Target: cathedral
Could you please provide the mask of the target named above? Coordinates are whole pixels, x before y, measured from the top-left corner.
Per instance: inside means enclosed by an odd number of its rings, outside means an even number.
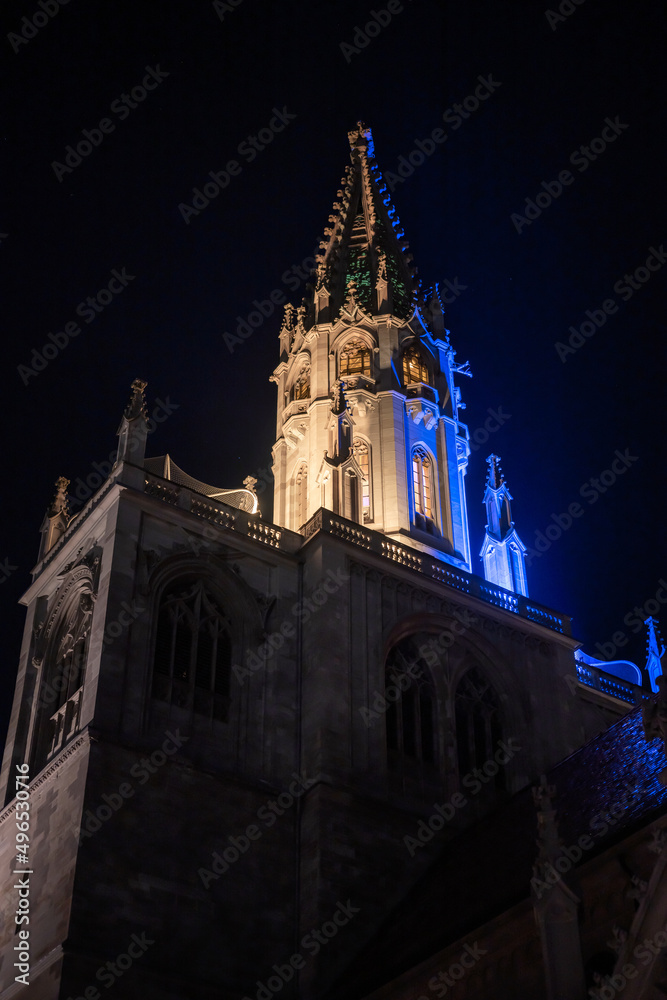
[[[512,519],[512,499],[498,455],[488,456],[485,536],[471,546],[465,488],[471,437],[462,418],[461,378],[471,374],[453,348],[438,287],[423,287],[376,161],[371,131],[360,122],[349,134],[350,152],[306,294],[298,306],[287,305],[279,332],[272,520],[262,511],[254,477],[224,490],[195,479],[168,455],[147,457],[146,381],[136,378],[120,421],[117,458],[106,480],[74,515],[62,477],[42,524],[39,554],[25,596],[26,623],[3,766],[0,1000],[95,1000],[106,995],[145,1000],[363,1000],[571,1000],[667,997],[666,700],[661,668],[664,651],[655,623],[649,624],[650,685],[631,662],[603,662],[581,651],[568,617],[530,599],[524,545]]]

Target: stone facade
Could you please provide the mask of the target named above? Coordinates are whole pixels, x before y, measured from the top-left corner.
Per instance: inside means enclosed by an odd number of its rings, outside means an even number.
[[[190,478],[166,458],[146,460],[145,383],[137,379],[121,423],[119,457],[108,479],[75,517],[69,518],[64,479],[42,525],[42,545],[26,596],[26,626],[2,774],[3,887],[0,932],[0,996],[43,1000],[94,995],[112,986],[125,998],[251,998],[265,990],[306,998],[323,996],[373,941],[391,912],[448,846],[484,824],[531,782],[627,711],[633,685],[594,690],[578,678],[569,618],[471,574],[464,484],[468,433],[459,420],[455,362],[436,292],[425,296],[413,285],[402,234],[375,175],[370,132],[361,125],[351,133],[352,159],[311,296],[296,314],[288,309],[281,335],[275,468],[275,524],[261,519],[251,477],[241,490],[221,491]],[[16,983],[15,855],[17,773],[27,776],[30,798],[30,983]],[[495,931],[503,941],[516,926],[532,963],[538,955],[525,901]]]

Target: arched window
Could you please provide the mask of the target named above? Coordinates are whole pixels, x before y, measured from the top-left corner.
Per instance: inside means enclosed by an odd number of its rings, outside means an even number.
[[[408,637],[391,650],[385,668],[385,696],[388,707],[386,715],[386,737],[390,763],[401,758],[408,758],[432,765],[436,764],[435,695],[430,673],[418,651],[417,644],[412,637]]]
[[[81,704],[81,698],[92,618],[94,602],[92,593],[88,590],[80,590],[69,602],[68,609],[57,626],[45,656],[45,669],[40,694],[40,716],[35,751],[35,766],[40,767],[64,746],[78,729]]]
[[[216,599],[201,580],[179,580],[163,593],[159,607],[155,648],[152,697],[217,718],[225,718],[227,701],[229,696],[231,660],[231,640],[229,624]]]
[[[354,454],[360,467],[362,475],[361,484],[361,496],[362,516],[363,522],[368,522],[372,520],[371,507],[370,457],[370,450],[368,444],[364,441],[360,440],[356,440],[354,444]]]
[[[492,762],[501,738],[501,729],[498,698],[495,691],[478,668],[470,668],[460,681],[455,694],[455,718],[459,771],[461,775],[465,775],[475,768],[483,768],[486,763]],[[495,785],[497,789],[505,788],[505,773],[501,766],[495,777]]]
[[[370,376],[371,369],[370,364],[371,354],[370,350],[362,340],[354,340],[345,345],[340,354],[340,377],[346,376],[359,375]]]
[[[302,400],[310,397],[310,364],[304,364],[292,387],[292,391],[291,395],[293,400]]]
[[[415,512],[427,518],[433,519],[433,506],[432,497],[433,493],[432,474],[432,460],[424,448],[416,448],[413,454],[413,488]]]
[[[50,673],[50,683],[57,695],[53,709],[59,709],[82,685],[89,636],[92,618],[93,602],[91,593],[83,592],[79,600],[61,626],[56,642],[54,659]]]
[[[430,378],[428,366],[419,350],[415,347],[409,347],[404,353],[402,358],[403,368],[403,378],[405,386],[412,383],[423,383],[430,384]]]
[[[308,488],[307,465],[303,462],[299,468],[297,473],[295,482],[296,490],[296,531],[304,524],[307,519],[307,506]]]

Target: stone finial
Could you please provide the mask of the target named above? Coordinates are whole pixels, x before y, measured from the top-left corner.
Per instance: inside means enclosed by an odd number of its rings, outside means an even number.
[[[55,482],[56,492],[48,508],[40,530],[41,538],[38,558],[41,560],[53,547],[60,539],[67,529],[70,522],[69,501],[67,490],[70,481],[64,477],[59,477]]]
[[[48,516],[53,517],[63,512],[66,516],[69,514],[68,506],[69,502],[67,491],[70,481],[64,477],[60,477],[55,481],[56,492],[48,510]]]
[[[132,384],[132,395],[128,405],[124,411],[124,415],[127,420],[131,420],[142,415],[145,420],[148,420],[148,412],[144,393],[148,383],[143,379],[135,378]]]
[[[354,129],[347,133],[350,145],[352,151],[357,150],[366,153],[369,157],[374,157],[374,144],[371,129],[364,123],[359,121]]]
[[[255,477],[247,476],[243,481],[243,486],[251,492],[256,495],[255,487],[258,481]]]

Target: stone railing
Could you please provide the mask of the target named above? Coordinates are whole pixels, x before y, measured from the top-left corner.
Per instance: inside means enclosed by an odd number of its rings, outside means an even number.
[[[590,665],[577,663],[576,668],[577,676],[580,683],[600,692],[632,704],[639,704],[642,699],[642,689],[637,685],[606,673]]]
[[[560,614],[527,598],[489,583],[482,578],[440,561],[435,561],[431,555],[389,539],[382,534],[371,530],[322,508],[305,523],[298,534],[267,523],[210,498],[203,499],[184,487],[179,487],[153,476],[146,475],[146,492],[162,501],[190,511],[200,517],[258,541],[272,548],[287,552],[293,552],[319,532],[337,537],[349,543],[490,604],[567,636],[571,636],[571,618]]]
[[[572,636],[571,617],[560,614],[525,597],[489,583],[482,578],[446,563],[434,560],[432,555],[388,539],[379,532],[373,532],[321,508],[300,530],[307,540],[317,533],[322,532],[336,536],[375,553],[400,565],[425,575],[448,586],[567,636]]]

